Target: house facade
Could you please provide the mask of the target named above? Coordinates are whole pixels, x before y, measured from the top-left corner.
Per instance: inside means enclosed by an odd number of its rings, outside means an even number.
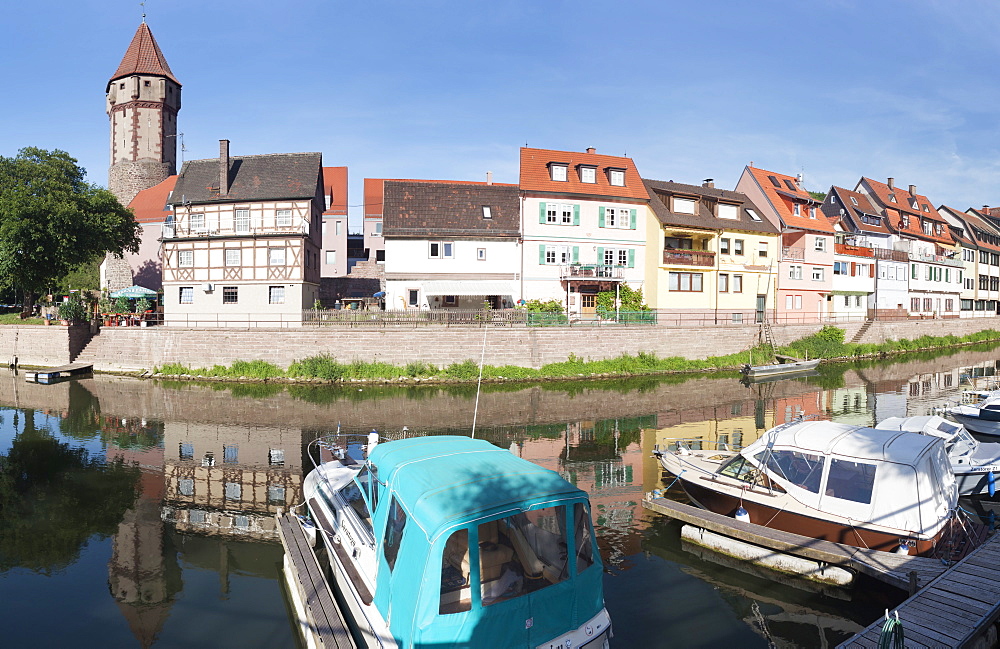
[[[708,180],[701,186],[644,179],[650,202],[647,214],[646,301],[649,306],[678,314],[680,320],[694,324],[709,324],[755,322],[774,318],[776,262],[773,255],[778,243],[778,228],[760,215],[760,210],[742,193],[718,189]]]
[[[836,318],[846,320],[904,318],[908,317],[906,305],[908,298],[908,254],[893,248],[894,237],[886,219],[864,194],[833,185],[820,208],[835,227],[835,235],[831,314]]]
[[[960,317],[987,317],[997,315],[1000,304],[1000,232],[994,224],[973,208],[964,212],[945,206],[940,206],[937,211],[948,223],[964,266],[960,297]]]
[[[229,157],[229,141],[221,140],[219,158],[185,162],[170,198],[175,215],[163,226],[162,247],[165,324],[179,326],[288,326],[301,323],[303,309],[310,308],[317,298],[320,274],[321,215],[323,211],[322,162],[320,153],[279,154]]]
[[[960,296],[964,282],[964,264],[948,224],[926,197],[917,193],[916,186],[910,185],[908,191],[897,188],[892,177],[885,184],[863,176],[854,190],[865,195],[873,206],[877,207],[893,232],[893,248],[907,253],[909,266],[907,310],[910,317],[959,317]]]
[[[323,167],[323,178],[324,210],[322,214],[322,249],[320,267],[321,277],[340,277],[346,275],[348,271],[347,253],[348,217],[348,167]]]
[[[385,180],[382,184],[384,190],[381,237],[385,240],[385,304],[387,309],[482,309],[485,302],[495,309],[512,308],[520,297],[518,280],[520,263],[518,186],[514,185],[439,181],[407,181]]]
[[[646,212],[649,199],[637,169],[630,158],[597,154],[593,147],[582,153],[528,148],[520,149],[521,230],[523,242],[520,285],[523,299],[558,300],[575,316],[592,317],[596,312],[597,292],[612,291],[624,283],[636,290],[643,289],[645,277]]]
[[[736,190],[745,194],[760,208],[764,217],[781,230],[780,249],[773,254],[778,255],[776,311],[778,323],[815,322],[825,320],[830,313],[834,251],[834,228],[818,207],[822,204],[802,188],[799,178],[747,166],[738,182]]]

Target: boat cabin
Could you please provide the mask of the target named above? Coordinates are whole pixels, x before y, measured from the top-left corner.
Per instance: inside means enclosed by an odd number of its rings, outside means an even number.
[[[402,646],[427,647],[539,646],[588,623],[603,612],[602,567],[592,526],[588,495],[556,474],[482,440],[453,436],[428,436],[382,443],[373,448],[365,465],[347,487],[347,499],[374,538],[374,604]],[[595,637],[606,630],[598,628]]]
[[[806,421],[776,428],[744,449],[721,467],[718,473],[750,481],[759,479],[757,473],[762,472],[784,491],[804,505],[833,515],[930,536],[939,530],[958,500],[956,483],[941,438],[912,433],[882,430],[823,421]]]

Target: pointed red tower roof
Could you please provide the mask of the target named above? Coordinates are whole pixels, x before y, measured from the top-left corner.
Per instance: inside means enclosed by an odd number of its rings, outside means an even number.
[[[139,74],[161,76],[181,85],[172,73],[160,49],[147,24],[143,21],[137,30],[118,68],[109,81],[109,87],[111,82],[123,77]]]

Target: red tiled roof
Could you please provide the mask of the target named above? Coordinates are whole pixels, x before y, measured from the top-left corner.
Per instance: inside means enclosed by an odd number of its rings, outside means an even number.
[[[165,77],[180,85],[179,81],[175,78],[147,24],[143,22],[137,30],[118,68],[108,82],[124,77],[139,74]]]
[[[386,180],[405,182],[434,183],[444,183],[452,185],[488,185],[482,181],[463,181],[428,179],[370,178],[364,178],[364,218],[379,218],[383,217],[384,184]],[[508,183],[491,183],[492,185],[504,187],[516,187],[516,184]]]
[[[522,147],[520,151],[520,186],[523,191],[534,192],[573,193],[632,199],[648,200],[649,196],[634,163],[630,158],[589,153],[557,151]],[[562,163],[567,165],[567,181],[551,181],[549,163]],[[607,169],[623,169],[625,173],[625,186],[612,186],[609,181]],[[581,183],[578,166],[590,166],[596,168],[595,183]]]
[[[869,187],[877,204],[884,209],[891,228],[902,234],[951,246],[955,243],[947,223],[925,196],[896,188],[890,188],[889,185],[864,177],[859,182],[859,186],[863,183]],[[932,234],[926,234],[922,228],[922,221],[933,221]],[[942,234],[937,234],[937,224],[941,224],[943,230]],[[903,222],[904,215],[908,218],[908,222],[904,227]],[[917,204],[916,208],[912,207],[914,200]],[[890,200],[893,195],[896,200]]]
[[[800,187],[795,177],[748,166],[747,168],[776,210],[782,222],[785,227],[827,233],[831,234],[835,232],[833,225],[823,214],[819,209],[817,202],[809,193]],[[809,218],[809,206],[816,207],[817,218]],[[793,211],[793,207],[796,203],[801,206],[801,216],[796,216]],[[773,177],[778,186],[771,180]]]
[[[172,210],[165,210],[167,200],[176,183],[178,176],[172,175],[160,183],[150,188],[140,191],[127,206],[133,211],[137,223],[155,223],[165,221],[167,216],[173,214]]]
[[[344,166],[342,167],[322,167],[323,179],[323,189],[324,195],[331,197],[330,205],[323,215],[347,215],[348,201],[348,167]]]
[[[992,242],[1000,238],[1000,234],[995,226],[991,223],[978,211],[973,209],[964,212],[945,206],[941,208],[949,211],[967,224],[964,239],[970,240],[981,249],[985,249],[993,252],[1000,253],[1000,243],[996,244]]]

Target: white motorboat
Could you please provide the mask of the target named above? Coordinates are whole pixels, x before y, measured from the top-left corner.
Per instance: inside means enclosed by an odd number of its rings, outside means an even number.
[[[964,392],[961,404],[945,407],[943,411],[970,431],[979,434],[1000,436],[1000,392],[972,390]]]
[[[935,436],[944,440],[946,452],[956,479],[960,495],[993,495],[1000,480],[1000,442],[981,442],[973,437],[962,425],[950,422],[936,415],[927,416],[897,417],[888,418],[877,424],[876,429],[905,431]]]
[[[804,536],[863,547],[951,559],[964,532],[956,514],[958,493],[942,440],[938,437],[819,421],[798,421],[776,427],[740,451],[694,451],[679,443],[677,450],[657,448],[655,453],[666,470],[676,476],[691,500],[705,509]]]

